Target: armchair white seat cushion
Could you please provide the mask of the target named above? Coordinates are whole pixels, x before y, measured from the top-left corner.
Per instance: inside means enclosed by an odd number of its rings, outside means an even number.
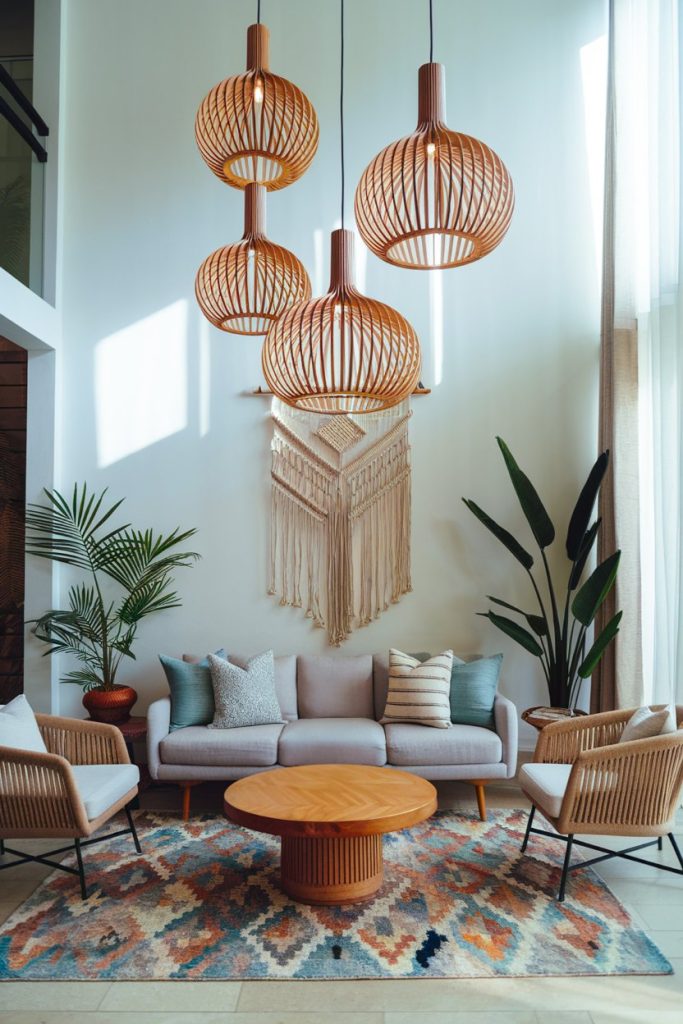
[[[572,764],[544,763],[532,763],[521,766],[519,777],[521,787],[526,793],[539,807],[541,811],[553,818],[559,817],[560,811],[572,768]]]
[[[115,804],[139,783],[140,775],[138,766],[130,764],[95,764],[93,765],[75,765],[71,767],[79,794],[83,803],[88,820],[93,821]]]

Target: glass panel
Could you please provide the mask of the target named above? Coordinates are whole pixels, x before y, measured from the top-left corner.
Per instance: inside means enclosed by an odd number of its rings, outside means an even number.
[[[28,144],[4,118],[0,115],[0,266],[38,294],[42,293],[44,165],[39,162]],[[0,63],[8,72],[28,99],[32,100],[33,70],[33,58],[24,56],[15,58],[0,58]],[[6,90],[1,89],[2,97],[27,126],[31,127],[31,121]],[[40,142],[47,148],[47,139]]]

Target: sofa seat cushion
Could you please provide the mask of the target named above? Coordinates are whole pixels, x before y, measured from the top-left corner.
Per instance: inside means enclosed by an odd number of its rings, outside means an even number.
[[[384,732],[381,726],[370,718],[310,718],[289,723],[284,727],[279,744],[279,763],[284,766],[293,766],[311,764],[357,764],[381,766],[386,763],[386,746]]]
[[[269,766],[277,764],[278,740],[283,727],[282,723],[260,725],[221,730],[198,726],[175,730],[160,742],[160,759],[162,763],[205,766]]]
[[[522,766],[519,773],[519,782],[522,789],[541,810],[554,819],[559,816],[562,802],[572,768],[572,764],[530,763]]]
[[[138,766],[130,764],[97,764],[95,765],[76,765],[71,767],[80,796],[83,802],[88,820],[93,821],[138,785],[140,776]]]
[[[498,764],[502,758],[502,743],[497,733],[483,727],[457,724],[446,730],[436,729],[424,725],[404,723],[387,723],[385,727],[388,764],[398,766],[411,766],[479,764]]]

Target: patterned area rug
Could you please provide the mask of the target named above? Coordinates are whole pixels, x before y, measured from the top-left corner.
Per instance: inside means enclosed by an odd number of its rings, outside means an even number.
[[[443,811],[421,826],[385,837],[385,884],[374,901],[351,908],[313,908],[294,903],[278,889],[279,840],[241,829],[215,817],[196,818],[186,825],[167,815],[140,814],[137,819],[144,855],[136,855],[128,836],[88,850],[90,900],[82,903],[74,876],[54,872],[0,929],[0,978],[21,980],[158,979],[269,979],[532,976],[672,973],[670,964],[591,869],[572,874],[565,904],[555,902],[563,844],[534,835],[527,856],[519,855],[526,814],[517,810],[491,812],[488,823],[469,815]]]

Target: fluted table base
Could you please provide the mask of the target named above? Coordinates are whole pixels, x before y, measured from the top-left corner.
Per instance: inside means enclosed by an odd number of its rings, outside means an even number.
[[[381,886],[383,879],[382,835],[369,835],[314,838],[306,837],[281,837],[281,882],[284,892],[299,902],[315,905],[340,905],[356,903],[371,899]]]

